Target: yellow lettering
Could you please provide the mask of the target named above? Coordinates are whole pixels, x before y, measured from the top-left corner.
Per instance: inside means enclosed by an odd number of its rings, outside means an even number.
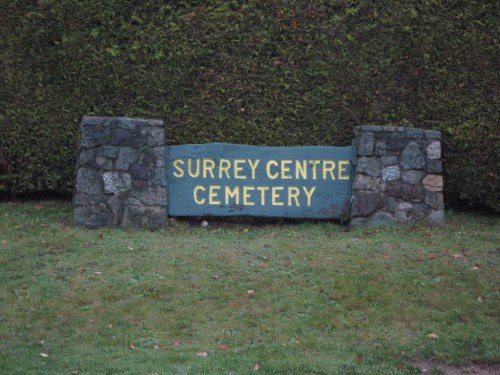
[[[276,172],[272,174],[271,171],[271,165],[278,166],[278,162],[274,160],[269,160],[266,165],[266,171],[268,178],[273,179],[275,179],[279,177],[279,173],[277,172]]]
[[[346,172],[346,170],[345,166],[348,165],[349,165],[349,160],[339,160],[338,162],[339,168],[338,172],[338,176],[340,180],[347,180],[349,179],[349,175],[345,175],[342,173]]]
[[[200,174],[200,160],[198,159],[196,159],[196,169],[195,173],[192,169],[192,159],[190,158],[188,158],[188,172],[190,177],[195,178],[199,176]]]
[[[298,187],[292,186],[288,188],[288,206],[292,206],[292,198],[295,202],[295,206],[300,206],[300,204],[298,198],[300,194],[300,191]]]
[[[261,204],[263,207],[266,203],[265,194],[265,192],[269,190],[269,187],[267,186],[257,186],[256,189],[261,192]]]
[[[203,187],[204,186],[198,185],[194,187],[193,193],[193,197],[196,204],[201,205],[205,203],[205,198],[199,199],[198,195],[198,191],[203,191],[207,190]]]
[[[236,186],[232,189],[232,191],[230,186],[225,186],[225,203],[226,205],[230,203],[229,202],[230,198],[235,199],[235,204],[239,205],[239,186]]]
[[[323,179],[326,180],[327,178],[327,173],[328,171],[330,175],[332,180],[335,180],[334,172],[335,166],[335,162],[332,160],[323,160],[323,164],[322,168],[323,172]]]
[[[240,165],[243,163],[245,163],[245,159],[235,159],[234,162],[234,178],[237,179],[247,179],[247,176],[239,173],[243,171],[243,166]]]
[[[260,163],[260,159],[256,159],[253,164],[252,161],[252,159],[248,159],[248,162],[250,165],[252,177],[252,179],[255,179],[256,177],[256,169],[259,163]]]
[[[254,191],[255,189],[255,187],[251,186],[244,186],[243,189],[243,204],[246,205],[255,205],[255,203],[249,200],[251,196],[250,195],[249,191]]]
[[[173,165],[176,170],[173,174],[175,177],[179,177],[179,178],[184,176],[184,171],[181,166],[182,164],[183,166],[184,162],[182,159],[176,159],[173,163]]]
[[[313,176],[312,179],[315,180],[317,179],[317,167],[320,162],[320,160],[310,160],[309,163],[310,164],[312,165],[312,172]]]
[[[215,178],[213,171],[214,167],[215,169],[215,164],[214,160],[210,159],[203,159],[203,177],[206,178],[207,178],[209,172],[211,177],[211,178]]]
[[[223,179],[222,178],[223,171],[225,173],[226,177],[227,178],[229,179],[230,178],[229,171],[231,164],[230,160],[226,159],[220,159],[219,164],[219,179]]]
[[[217,192],[221,187],[218,185],[212,185],[210,186],[209,187],[209,203],[210,205],[214,205],[221,204],[221,201],[216,199],[218,195],[218,192]]]
[[[292,164],[292,160],[282,160],[281,163],[281,178],[284,179],[290,179],[293,177],[289,174],[286,174],[290,172],[290,165]]]
[[[272,187],[271,194],[272,192],[272,205],[275,206],[282,206],[285,204],[282,202],[278,201],[278,200],[280,197],[280,195],[278,191],[281,191],[285,188],[283,187],[278,187],[274,186],[276,187]]]
[[[310,188],[310,190],[307,189],[307,187],[302,187],[306,195],[307,199],[307,206],[309,207],[311,204],[311,199],[313,194],[316,189],[316,187],[314,186]]]
[[[295,163],[295,178],[297,179],[301,178],[303,179],[307,179],[307,160],[296,160]]]

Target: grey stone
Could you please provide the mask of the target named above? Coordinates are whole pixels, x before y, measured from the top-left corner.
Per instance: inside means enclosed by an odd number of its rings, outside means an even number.
[[[419,182],[423,178],[424,174],[424,172],[423,171],[415,170],[408,170],[402,172],[402,179],[403,181],[411,184],[415,184]]]
[[[167,216],[165,208],[152,207],[136,206],[126,206],[124,210],[121,226],[126,227],[146,228],[155,229],[159,228],[165,225]]]
[[[114,222],[113,214],[108,210],[107,211],[106,205],[100,205],[98,206],[77,206],[73,208],[73,221],[74,225],[84,226],[89,228],[112,227]]]
[[[102,146],[96,149],[96,154],[107,158],[116,158],[118,154],[119,150],[119,148],[115,146]]]
[[[386,197],[385,202],[386,202],[385,207],[385,211],[392,213],[395,213],[399,204],[399,200],[397,198],[391,197]]]
[[[126,117],[120,117],[116,118],[110,119],[109,125],[112,126],[118,127],[122,129],[131,130],[136,129],[137,127],[136,121],[134,119]]]
[[[163,127],[159,126],[144,126],[139,129],[142,136],[147,145],[153,147],[163,145],[165,144],[164,137],[164,131]]]
[[[431,211],[430,207],[423,203],[414,203],[414,209],[413,207],[415,218],[415,220],[420,221],[424,221]]]
[[[141,188],[134,189],[130,192],[130,196],[137,199],[145,205],[150,206],[167,206],[167,192],[165,187],[143,187]]]
[[[425,137],[428,139],[441,139],[441,133],[440,131],[430,130],[425,130]]]
[[[391,181],[396,180],[400,178],[401,174],[399,167],[400,166],[394,165],[386,167],[382,171],[382,180],[385,181]]]
[[[425,195],[425,203],[433,209],[438,210],[440,210],[444,208],[444,204],[443,193],[439,192],[435,192],[427,191]]]
[[[129,173],[121,172],[105,172],[103,176],[104,187],[105,193],[110,194],[116,193],[125,192],[131,189],[132,185],[132,179]]]
[[[153,167],[157,165],[157,160],[156,156],[153,152],[148,149],[140,153],[139,161],[137,162],[141,165],[148,166],[153,166]]]
[[[442,210],[432,210],[428,216],[427,217],[427,222],[431,224],[432,225],[445,225],[445,221],[444,210],[440,209]]]
[[[367,222],[367,218],[361,217],[355,217],[357,218],[352,218],[349,223],[350,227],[355,228],[366,226]]]
[[[395,132],[398,128],[394,126],[383,126],[383,129],[382,130],[386,132]]]
[[[385,195],[406,200],[417,198],[419,196],[418,189],[414,185],[401,181],[389,181],[385,187],[384,192]]]
[[[82,135],[81,144],[82,148],[93,148],[99,146],[109,144],[111,134],[110,129],[104,128],[100,126],[95,126],[82,126]]]
[[[165,167],[166,154],[164,146],[159,146],[151,148],[148,150],[155,156],[156,160],[156,166],[159,167]]]
[[[129,130],[117,128],[114,128],[112,134],[110,144],[117,146],[126,146],[138,149],[143,145],[142,140],[140,134],[137,130]]]
[[[398,127],[397,130],[392,133],[391,138],[392,139],[405,139],[405,141],[408,137],[406,132],[405,130],[407,129],[400,127]]]
[[[376,177],[380,176],[381,172],[381,166],[380,159],[375,157],[360,157],[358,160],[358,164],[356,169],[356,173],[361,173],[366,174],[370,176]]]
[[[394,218],[390,213],[382,211],[379,211],[372,215],[368,220],[367,224],[370,226],[387,226],[394,225],[396,222]]]
[[[78,193],[93,194],[102,194],[102,189],[101,178],[100,174],[97,170],[88,168],[79,168],[77,172],[75,191]]]
[[[94,160],[94,149],[82,149],[79,154],[78,160],[79,166],[90,166],[93,164]]]
[[[400,153],[407,143],[407,141],[403,139],[393,139],[389,140],[386,140],[385,150],[385,154],[390,155],[396,155]]]
[[[153,167],[144,166],[137,163],[135,163],[130,166],[129,170],[134,179],[148,180],[152,178],[155,174],[155,168]]]
[[[166,177],[165,168],[163,167],[156,167],[158,168],[154,168],[154,172],[153,176],[149,179],[145,179],[145,180],[134,178],[132,184],[136,187],[147,187],[162,186],[166,186]]]
[[[113,214],[113,226],[118,226],[120,223],[120,218],[122,217],[123,209],[123,203],[121,199],[115,195],[113,195],[109,197],[107,201],[107,205],[109,209]]]
[[[357,147],[356,151],[358,155],[363,156],[371,156],[373,153],[375,138],[373,133],[371,132],[363,131],[358,138]]]
[[[82,126],[95,125],[103,125],[108,121],[109,117],[88,116],[84,116],[81,122]]]
[[[425,156],[421,147],[415,142],[411,140],[406,146],[403,150],[401,154],[401,164],[402,168],[406,170],[411,169],[422,169],[425,165]]]
[[[433,141],[426,147],[427,157],[430,159],[440,159],[441,157],[441,142],[439,141]]]
[[[424,130],[423,129],[413,128],[406,128],[406,135],[408,138],[417,139],[423,138],[424,134]]]
[[[427,171],[428,173],[437,174],[441,174],[443,171],[443,165],[441,160],[428,160],[427,163]]]
[[[127,147],[123,147],[119,149],[119,151],[118,156],[115,162],[115,168],[120,171],[124,171],[128,170],[128,169],[132,163],[134,163],[138,160],[139,156],[139,151],[135,149]]]
[[[376,142],[375,151],[375,155],[378,156],[382,156],[386,155],[387,151],[387,146],[385,141],[378,141]]]
[[[375,125],[361,125],[361,126],[354,127],[363,130],[361,131],[378,132],[383,130],[383,126]]]
[[[98,155],[95,159],[96,167],[97,165],[100,169],[107,170],[112,170],[113,168],[113,162],[109,159],[105,157],[99,156]]]
[[[379,187],[379,179],[375,177],[372,177],[361,174],[357,174],[354,180],[352,188],[356,190],[377,190]]]
[[[382,165],[384,166],[393,165],[398,163],[398,157],[396,156],[383,156],[381,157]]]
[[[395,217],[396,217],[396,221],[400,223],[405,223],[411,221],[411,220],[413,216],[413,206],[411,203],[407,202],[400,202],[396,210]]]
[[[73,199],[73,204],[77,206],[97,206],[101,204],[106,203],[106,198],[104,195],[100,195],[79,193],[75,193]]]
[[[379,193],[373,192],[357,191],[354,195],[354,201],[352,207],[352,216],[369,216],[380,208],[384,207],[384,199]]]

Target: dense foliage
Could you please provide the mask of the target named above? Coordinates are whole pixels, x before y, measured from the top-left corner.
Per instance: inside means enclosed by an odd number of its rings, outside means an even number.
[[[72,190],[75,144],[79,134],[78,124],[82,115],[123,115],[165,119],[169,143],[200,143],[214,141],[254,144],[283,145],[348,144],[352,138],[352,126],[362,124],[393,124],[443,130],[447,201],[484,205],[500,210],[499,183],[499,124],[498,75],[499,47],[498,2],[485,0],[453,1],[286,0],[272,1],[138,1],[0,0],[0,176],[0,186],[14,194],[47,191],[68,194]]]

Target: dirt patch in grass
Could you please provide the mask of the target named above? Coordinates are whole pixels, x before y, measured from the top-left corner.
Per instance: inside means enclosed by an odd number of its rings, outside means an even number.
[[[495,375],[500,374],[500,364],[471,364],[464,366],[454,366],[433,361],[429,360],[416,360],[412,363],[418,368],[419,368],[422,374],[445,375]]]

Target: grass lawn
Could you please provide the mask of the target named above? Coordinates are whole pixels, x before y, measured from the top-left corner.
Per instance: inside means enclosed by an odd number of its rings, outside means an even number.
[[[446,227],[410,226],[348,230],[333,223],[278,224],[255,226],[244,224],[211,224],[207,229],[174,220],[172,227],[153,232],[145,230],[91,230],[70,227],[71,205],[67,202],[0,203],[0,374],[10,374],[311,374],[418,374],[417,359],[459,365],[473,363],[496,364],[500,363],[499,300],[500,217],[448,212]]]

